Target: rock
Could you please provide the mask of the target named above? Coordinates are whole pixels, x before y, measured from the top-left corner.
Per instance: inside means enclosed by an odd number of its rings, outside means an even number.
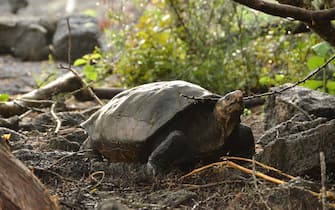
[[[27,0],[1,0],[0,3],[0,12],[1,14],[10,13],[17,13],[21,8],[25,8],[28,4]]]
[[[321,124],[327,121],[327,119],[325,118],[318,118],[314,120],[310,121],[303,121],[303,116],[302,116],[298,114],[293,117],[289,120],[281,123],[273,127],[268,130],[261,136],[257,142],[259,144],[263,146],[267,146],[270,142],[274,141],[280,137],[281,138],[287,138],[289,135],[294,134],[310,129],[315,128],[316,126]]]
[[[12,54],[17,57],[23,60],[39,60],[46,59],[49,53],[48,41],[50,34],[49,30],[52,28],[52,22],[44,21],[40,18],[11,16],[4,17],[0,17],[0,54]]]
[[[324,117],[328,119],[335,119],[335,97],[331,95],[317,91],[312,90],[299,86],[297,86],[282,93],[278,95],[273,95],[268,97],[265,104],[265,129],[268,129],[280,123],[290,119],[293,116],[298,113],[303,113],[308,116]],[[291,84],[286,84],[279,87],[273,88],[273,90],[277,91],[286,87]]]
[[[79,58],[88,53],[92,52],[96,46],[99,47],[101,46],[99,39],[100,35],[100,32],[97,19],[93,17],[85,15],[73,15],[69,17],[68,16],[71,30],[71,56],[72,60]],[[66,18],[60,19],[57,24],[57,28],[53,38],[54,55],[56,59],[67,61],[68,53],[68,44],[69,32],[67,23]]]
[[[281,124],[270,130],[264,134],[260,141],[267,145],[265,145],[262,152],[256,156],[256,159],[264,163],[272,166],[293,175],[301,175],[308,171],[315,169],[319,170],[320,165],[319,158],[319,151],[324,151],[326,159],[326,164],[330,166],[330,165],[334,164],[335,156],[335,120],[324,122],[326,119],[319,118],[309,122],[291,122],[289,121]]]
[[[15,130],[17,130],[19,125],[19,117],[15,115],[16,116],[13,116],[9,118],[1,118],[0,116],[0,127],[3,127]]]

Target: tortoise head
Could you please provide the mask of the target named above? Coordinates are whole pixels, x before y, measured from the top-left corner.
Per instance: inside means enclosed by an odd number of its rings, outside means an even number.
[[[220,125],[221,127],[222,125],[223,131],[224,139],[228,138],[234,129],[240,122],[240,116],[243,112],[244,108],[243,99],[243,95],[242,91],[238,90],[229,93],[220,99],[218,101],[215,106],[214,110],[214,114]]]

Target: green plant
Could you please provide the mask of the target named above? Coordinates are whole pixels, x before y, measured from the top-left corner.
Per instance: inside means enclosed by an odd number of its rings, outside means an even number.
[[[4,102],[9,101],[10,97],[8,94],[0,94],[0,102]]]
[[[118,75],[122,86],[132,86],[155,81],[180,79],[196,83],[212,91],[223,94],[228,91],[239,88],[249,92],[289,82],[295,82],[308,74],[311,63],[315,62],[310,58],[313,53],[312,47],[321,41],[316,35],[304,34],[290,35],[287,29],[279,27],[285,23],[279,18],[270,17],[247,9],[229,1],[221,0],[191,0],[187,1],[175,0],[157,0],[148,2],[143,0],[136,0],[137,5],[142,11],[136,22],[128,22],[128,16],[119,11],[111,11],[107,13],[110,20],[116,27],[112,29],[105,31],[109,40],[110,51],[106,53],[99,52],[98,62],[91,62],[96,58],[84,57],[75,65],[83,66],[85,75],[92,80],[96,80],[105,68],[111,68],[102,64],[114,56],[113,73]],[[262,27],[266,28],[265,32],[258,31]]]
[[[80,67],[78,66],[84,67],[82,71],[87,82],[97,82],[100,80],[105,78],[106,74],[110,73],[111,68],[111,64],[107,61],[108,56],[105,54],[101,52],[99,48],[95,48],[95,49],[91,54],[87,54],[85,55],[81,58],[76,59],[73,64],[75,66]]]
[[[48,56],[48,60],[47,62],[43,62],[41,66],[42,71],[41,72],[37,74],[33,74],[34,80],[35,80],[38,87],[41,87],[56,79],[59,75],[59,69],[57,69],[53,56],[50,53]]]
[[[314,90],[319,90],[325,92],[332,93],[330,94],[335,94],[335,73],[334,62],[328,65],[320,74],[318,74],[312,79],[307,80],[306,82],[302,84],[302,86],[307,87]],[[307,66],[310,71],[312,71],[323,65],[327,59],[329,57],[335,52],[327,42],[323,41],[311,47],[313,54],[308,58],[307,62]]]

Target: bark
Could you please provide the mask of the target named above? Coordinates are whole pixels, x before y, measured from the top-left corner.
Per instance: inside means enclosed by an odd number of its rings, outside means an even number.
[[[263,12],[267,14],[284,18],[292,18],[301,21],[305,23],[316,33],[322,38],[327,41],[333,46],[335,47],[335,38],[334,33],[335,29],[333,23],[332,25],[331,20],[335,20],[335,8],[328,9],[322,10],[310,10],[290,5],[285,4],[281,4],[271,3],[266,1],[260,0],[232,0],[253,9]]]
[[[41,183],[33,174],[33,173],[11,154],[9,150],[6,149],[5,145],[0,144],[0,209],[27,210],[54,210],[58,209],[57,205],[50,197],[45,187]]]

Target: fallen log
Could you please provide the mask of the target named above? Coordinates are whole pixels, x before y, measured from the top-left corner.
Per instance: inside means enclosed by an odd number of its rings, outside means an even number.
[[[9,117],[22,114],[30,108],[39,108],[51,106],[54,102],[49,100],[54,96],[60,93],[67,93],[79,90],[83,87],[81,79],[70,73],[68,73],[63,76],[56,79],[45,86],[41,87],[23,95],[18,98],[8,102],[0,103],[0,117]],[[101,99],[111,99],[117,94],[123,91],[125,89],[117,88],[93,88],[93,92]],[[91,100],[92,98],[88,92],[89,91],[82,90],[73,95],[80,101],[87,100]]]
[[[0,137],[0,204],[0,209],[31,210],[54,210],[59,209],[55,200],[51,198],[46,189],[39,180],[35,177],[33,173],[18,160],[13,156],[6,146],[4,142]]]

